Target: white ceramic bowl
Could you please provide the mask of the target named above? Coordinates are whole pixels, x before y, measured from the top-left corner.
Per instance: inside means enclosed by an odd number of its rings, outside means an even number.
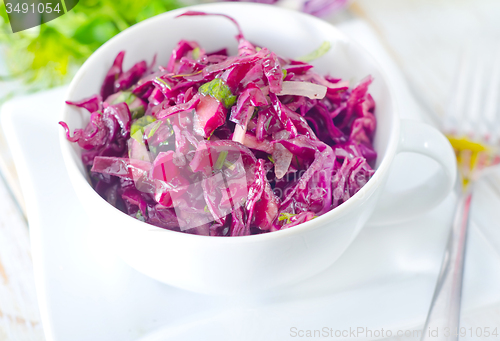
[[[247,3],[218,3],[191,7],[196,10],[230,15],[239,22],[247,39],[272,50],[283,56],[297,57],[312,51],[326,40],[333,44],[329,52],[313,63],[318,72],[349,80],[354,83],[371,74],[375,80],[369,89],[376,102],[376,115],[378,124],[374,145],[378,155],[375,175],[357,194],[337,208],[311,221],[292,228],[266,234],[227,238],[192,235],[162,229],[146,224],[128,216],[110,205],[96,193],[87,181],[77,146],[68,142],[61,133],[61,146],[68,172],[76,192],[89,215],[112,239],[112,245],[126,262],[142,273],[174,286],[202,293],[229,294],[281,286],[308,278],[330,266],[348,247],[373,212],[388,176],[389,167],[398,151],[411,149],[428,155],[439,161],[445,170],[445,182],[441,189],[433,193],[431,203],[439,202],[451,188],[455,179],[453,154],[445,139],[436,131],[417,123],[401,135],[396,106],[381,70],[368,53],[356,45],[330,24],[308,15],[267,5]],[[180,39],[196,40],[208,51],[228,47],[233,54],[237,51],[236,28],[229,20],[219,17],[175,17],[188,9],[181,9],[157,16],[131,27],[106,43],[87,60],[73,80],[67,94],[67,100],[77,100],[98,93],[105,74],[119,51],[126,50],[124,66],[125,70],[139,60],[151,60],[156,53],[159,65],[166,65],[172,49]],[[65,106],[61,118],[71,129],[82,128],[88,121],[89,115],[82,109]],[[399,204],[399,209],[405,211],[404,205]]]

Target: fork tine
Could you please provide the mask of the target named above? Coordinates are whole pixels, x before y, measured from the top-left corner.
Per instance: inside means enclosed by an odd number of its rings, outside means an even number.
[[[490,169],[496,162],[500,163],[500,154],[495,155],[498,149],[491,146],[500,136],[500,114],[498,113],[500,104],[500,70],[499,51],[489,55],[485,53],[490,51],[476,48],[477,56],[463,55],[458,74],[458,80],[455,85],[454,96],[451,100],[443,123],[443,127],[450,141],[455,149],[459,171],[463,182],[463,191],[459,197],[449,241],[434,294],[424,327],[421,341],[428,340],[425,330],[432,327],[445,323],[448,328],[458,328],[459,322],[465,251],[465,245],[469,220],[469,212],[473,189],[473,183]],[[499,173],[490,173],[489,184],[492,188],[499,189],[500,177]],[[458,340],[458,335],[452,335],[446,340]]]
[[[491,75],[485,91],[486,95],[484,103],[484,112],[481,116],[480,124],[478,128],[479,136],[483,138],[483,142],[493,145],[497,143],[499,137],[495,129],[500,99],[498,97],[500,93],[500,63],[498,62],[499,54],[497,49],[491,56],[491,62],[492,68],[486,71]]]
[[[492,145],[497,144],[500,140],[500,49],[493,50],[484,48],[477,48],[475,52],[467,51],[462,54],[452,97],[449,103],[443,123],[443,128],[445,132],[456,137],[467,137],[471,140]]]
[[[462,53],[459,62],[459,72],[457,72],[452,93],[445,115],[443,122],[443,130],[447,133],[453,135],[459,135],[458,128],[463,116],[463,110],[465,102],[468,79],[469,78],[467,70],[469,69],[470,59],[467,53]]]
[[[480,118],[483,116],[483,100],[482,96],[484,96],[484,79],[486,79],[485,64],[481,60],[482,57],[475,55],[471,59],[468,72],[471,80],[470,89],[470,93],[465,93],[465,98],[469,99],[465,106],[466,109],[459,126],[459,132],[463,135],[468,137],[472,140],[478,140],[478,127]]]
[[[500,101],[499,97],[500,91],[500,49],[491,49],[491,43],[487,48],[486,45],[476,46],[474,50],[469,49],[462,53],[454,91],[443,124],[443,128],[452,142],[457,154],[458,165],[465,184],[470,180],[474,180],[483,168],[495,163],[494,158],[496,148],[494,146],[500,138]]]

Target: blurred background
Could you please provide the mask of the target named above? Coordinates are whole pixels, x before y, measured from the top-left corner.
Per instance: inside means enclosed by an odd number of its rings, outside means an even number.
[[[344,25],[354,21],[361,21],[369,27],[398,67],[413,96],[427,120],[438,126],[445,114],[450,93],[456,78],[457,65],[463,49],[481,49],[485,54],[497,55],[500,38],[500,0],[258,0],[266,3],[291,8],[321,17],[335,25]],[[37,27],[17,33],[12,33],[4,4],[0,0],[0,105],[17,96],[40,91],[68,84],[78,68],[97,48],[116,34],[138,22],[169,10],[210,0],[122,0],[118,1],[96,0],[80,0],[74,9],[61,17]],[[44,340],[35,297],[24,205],[15,170],[4,138],[0,129],[0,340]],[[7,243],[11,244],[11,255],[24,254],[29,256],[19,258],[20,263],[6,264],[1,247]],[[14,266],[22,273],[20,279],[9,278],[5,269],[9,266]],[[11,312],[2,312],[6,298],[10,300]],[[17,329],[18,338],[7,338],[8,330]]]
[[[300,0],[255,0],[261,2],[297,9],[323,18],[335,24],[339,24],[354,19],[362,19],[371,26],[414,87],[437,114],[442,116],[444,99],[449,91],[449,83],[455,69],[456,57],[465,46],[476,45],[490,45],[491,52],[500,38],[500,2],[495,0]],[[5,6],[1,0],[0,5],[0,103],[23,93],[42,90],[68,83],[78,68],[93,51],[116,34],[138,22],[169,10],[192,4],[210,2],[215,0],[127,0],[117,1],[95,0],[81,0],[75,8],[59,18],[34,28],[13,34],[9,24]]]

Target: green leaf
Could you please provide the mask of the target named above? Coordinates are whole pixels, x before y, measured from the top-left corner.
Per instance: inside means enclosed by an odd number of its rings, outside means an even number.
[[[201,94],[208,95],[216,99],[223,104],[227,108],[229,108],[236,103],[236,97],[232,94],[229,88],[222,79],[216,77],[215,79],[200,86],[199,91]]]
[[[9,24],[4,5],[0,3],[0,40],[3,46],[4,57],[9,70],[9,76],[13,76],[29,86],[28,90],[39,90],[64,84],[70,81],[72,77],[82,63],[100,46],[118,33],[140,21],[148,18],[183,6],[178,0],[122,0],[118,1],[108,0],[80,0],[78,4],[69,12],[57,18],[38,27],[13,34]]]
[[[105,16],[95,16],[88,21],[77,29],[73,36],[74,39],[83,44],[97,47],[101,45],[107,41],[120,32],[120,31],[114,22],[109,17]]]

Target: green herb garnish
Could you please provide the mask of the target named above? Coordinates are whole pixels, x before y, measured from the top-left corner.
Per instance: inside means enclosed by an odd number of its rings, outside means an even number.
[[[162,121],[158,121],[151,129],[148,135],[148,139],[152,137],[161,125],[162,123]]]
[[[292,217],[297,215],[298,214],[294,214],[282,212],[278,218],[278,221],[286,221],[285,223],[287,224],[291,222],[290,220]]]
[[[112,104],[112,105],[124,102],[129,106],[130,106],[132,102],[136,99],[136,96],[131,93],[133,92],[127,91],[120,91],[118,95],[110,104]]]
[[[328,41],[324,41],[317,49],[306,55],[298,58],[296,58],[296,60],[304,62],[309,62],[319,58],[325,54],[330,50],[331,46],[330,42]]]
[[[160,83],[168,89],[171,90],[171,86],[163,79],[159,77],[156,77],[155,80]]]
[[[222,169],[223,164],[224,166],[224,161],[225,161],[228,154],[228,152],[226,149],[225,151],[221,151],[219,155],[215,165],[214,168],[218,170]]]
[[[138,119],[132,124],[130,134],[133,138],[136,138],[136,134],[139,130],[141,133],[141,135],[144,134],[144,128],[148,125],[156,121],[156,119],[152,116],[148,115],[142,117]],[[141,140],[140,142],[142,143],[142,137]]]
[[[136,214],[135,218],[141,221],[145,222],[146,220],[143,215],[141,211],[142,210],[138,210]]]
[[[258,114],[259,110],[259,108],[257,107],[255,107],[251,118],[252,119],[256,118]]]
[[[229,108],[236,103],[236,97],[232,94],[229,88],[222,79],[216,78],[211,81],[200,86],[199,91],[201,94],[208,95],[216,99],[223,104],[227,108]]]
[[[269,117],[269,118],[266,123],[265,125],[265,129],[267,130],[269,129],[272,118],[273,117]]]
[[[194,60],[198,60],[200,56],[200,49],[201,48],[197,47],[192,50],[192,57]]]
[[[122,103],[122,102],[126,103],[130,110],[132,119],[137,119],[143,116],[145,112],[145,109],[143,105],[133,108],[132,105],[137,98],[131,91],[120,91],[117,96],[110,104],[114,105],[115,104]]]
[[[145,112],[145,110],[144,106],[138,106],[140,107],[133,108],[129,108],[130,110],[132,119],[138,119],[144,116]]]

